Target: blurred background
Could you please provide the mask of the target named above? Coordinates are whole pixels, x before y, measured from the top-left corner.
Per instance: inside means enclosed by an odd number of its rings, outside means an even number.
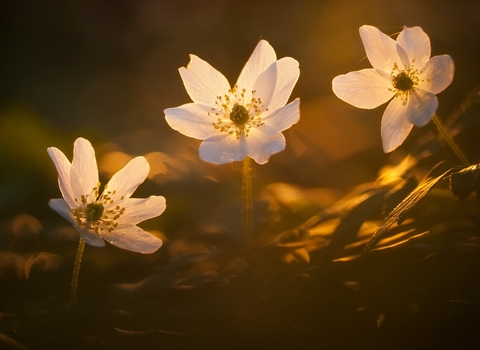
[[[272,157],[268,165],[257,168],[260,181],[290,181],[309,186],[342,186],[360,182],[371,176],[368,167],[376,168],[384,159],[380,145],[379,124],[384,108],[371,111],[358,110],[336,99],[331,92],[331,79],[337,75],[369,66],[358,32],[360,25],[370,24],[393,36],[405,26],[421,26],[431,38],[432,55],[451,54],[457,70],[452,85],[439,96],[440,103],[439,114],[444,117],[459,104],[465,93],[478,85],[480,2],[476,1],[314,1],[310,0],[288,1],[140,1],[30,1],[6,2],[1,5],[1,31],[2,49],[0,89],[1,170],[0,213],[10,216],[18,212],[37,212],[46,206],[46,199],[60,195],[55,188],[55,171],[44,149],[54,145],[70,156],[74,139],[80,135],[91,140],[100,158],[101,170],[109,175],[128,159],[121,155],[144,155],[152,152],[154,176],[164,192],[181,180],[200,182],[214,180],[226,182],[230,175],[218,177],[218,172],[229,171],[232,166],[216,167],[203,164],[197,155],[199,142],[172,131],[165,122],[163,110],[189,102],[177,69],[188,64],[190,52],[198,55],[223,73],[232,84],[260,38],[268,40],[276,50],[278,57],[291,56],[300,62],[301,76],[291,97],[301,97],[303,115],[298,125],[287,132],[287,151]],[[368,149],[372,154],[369,159],[372,163],[347,171],[338,166],[334,176],[323,175],[333,160],[344,159]],[[291,166],[300,160],[301,168]],[[430,126],[413,133],[424,133]]]
[[[275,48],[278,58],[289,56],[299,61],[301,74],[291,98],[301,97],[301,120],[286,132],[287,149],[273,156],[266,165],[255,167],[254,191],[258,198],[273,196],[297,199],[308,208],[285,229],[294,226],[321,208],[332,203],[357,185],[375,180],[383,164],[395,164],[414,146],[417,139],[435,132],[432,125],[414,129],[404,145],[389,156],[381,151],[380,122],[384,107],[369,111],[356,109],[337,99],[331,91],[331,81],[337,75],[369,67],[358,31],[360,25],[371,24],[390,35],[398,33],[405,26],[421,26],[431,39],[432,55],[450,54],[455,62],[454,83],[439,95],[439,114],[444,120],[456,109],[469,91],[478,87],[480,79],[480,1],[358,0],[268,0],[258,1],[206,0],[71,1],[5,1],[0,4],[0,244],[0,279],[16,284],[10,289],[4,287],[0,300],[0,311],[16,315],[26,299],[40,309],[56,293],[56,302],[65,304],[78,235],[65,221],[48,207],[48,199],[60,197],[55,169],[46,152],[47,147],[56,146],[71,160],[74,140],[81,136],[90,140],[95,148],[103,184],[132,157],[144,154],[152,165],[149,179],[139,187],[134,197],[145,197],[151,194],[162,195],[167,198],[167,211],[160,217],[142,224],[144,228],[164,239],[167,245],[152,256],[140,256],[111,247],[103,250],[87,247],[81,274],[80,288],[99,283],[99,287],[115,283],[135,283],[148,276],[159,265],[172,263],[168,258],[188,248],[177,243],[173,248],[167,243],[200,232],[209,235],[227,232],[231,241],[240,241],[238,204],[240,200],[241,164],[214,166],[201,161],[198,156],[199,141],[188,138],[170,129],[165,121],[163,110],[190,102],[177,69],[188,64],[190,54],[196,54],[224,74],[232,85],[259,40],[266,39]],[[476,133],[472,131],[469,138],[461,141],[477,156],[480,149]],[[33,283],[29,274],[33,266],[43,271]],[[46,279],[52,283],[50,287],[44,285]]]

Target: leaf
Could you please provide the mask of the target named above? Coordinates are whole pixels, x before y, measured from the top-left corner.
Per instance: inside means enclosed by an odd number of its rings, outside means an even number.
[[[61,264],[62,260],[59,256],[51,253],[45,252],[40,252],[40,253],[30,256],[25,263],[25,277],[28,281],[30,274],[31,270],[33,266],[45,270],[51,270],[56,271]]]
[[[365,198],[352,209],[343,216],[340,223],[336,228],[332,236],[331,244],[327,248],[327,258],[329,262],[332,259],[336,253],[343,249],[345,245],[352,241],[360,229],[363,224],[372,213],[375,210],[381,205],[385,198],[385,195],[388,189],[387,187],[382,187],[374,191],[370,192],[368,197]]]
[[[476,164],[469,167],[463,169],[457,172],[453,172],[450,177],[450,189],[454,196],[459,197],[460,201],[466,199],[474,190],[478,189],[480,173],[480,164]]]
[[[27,347],[22,344],[13,338],[4,333],[0,332],[0,344],[2,344],[2,343],[12,349],[23,350],[28,350],[31,349]]]
[[[398,206],[393,209],[385,219],[371,238],[364,249],[364,254],[368,251],[377,243],[380,238],[389,228],[394,222],[398,222],[399,224],[403,221],[410,209],[416,206],[433,188],[436,184],[451,174],[454,169],[450,169],[437,177],[430,178],[427,174],[427,179],[422,183],[401,202]]]

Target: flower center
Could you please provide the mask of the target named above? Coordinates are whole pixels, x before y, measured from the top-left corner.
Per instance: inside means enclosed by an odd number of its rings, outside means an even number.
[[[414,68],[415,60],[412,60],[411,64],[407,66],[402,71],[395,62],[391,72],[391,78],[392,88],[389,88],[389,90],[395,92],[395,97],[400,97],[402,100],[404,105],[407,103],[409,94],[413,91],[415,91],[416,87],[419,83],[424,81],[420,78],[422,71]]]
[[[240,126],[245,124],[249,119],[249,115],[247,110],[244,106],[240,105],[237,103],[235,103],[230,113],[230,118],[236,125]]]
[[[397,75],[392,78],[392,83],[395,88],[402,91],[407,91],[411,89],[414,85],[413,81],[405,72],[401,72],[401,73]]]
[[[125,213],[125,208],[115,204],[115,202],[119,202],[125,200],[124,195],[116,199],[116,191],[108,191],[106,186],[101,196],[99,198],[99,184],[93,188],[91,193],[86,195],[82,195],[79,201],[76,197],[74,201],[78,204],[77,208],[73,208],[72,211],[77,224],[80,228],[85,227],[94,230],[97,234],[104,230],[111,232],[118,226],[118,219]]]
[[[101,218],[103,214],[104,210],[104,206],[102,204],[93,202],[95,203],[93,203],[88,204],[85,208],[85,218],[91,222],[95,222]]]
[[[238,140],[242,134],[247,137],[252,127],[259,127],[264,125],[260,114],[269,109],[263,107],[261,98],[255,97],[256,90],[251,91],[251,96],[250,100],[245,101],[246,89],[239,89],[236,85],[222,96],[217,96],[215,103],[216,107],[212,107],[212,112],[208,113],[209,116],[216,118],[216,122],[212,122],[213,127],[220,132],[225,132],[234,135]]]

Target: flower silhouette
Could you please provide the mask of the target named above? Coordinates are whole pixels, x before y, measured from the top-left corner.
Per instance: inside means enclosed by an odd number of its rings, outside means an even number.
[[[373,26],[364,25],[358,29],[368,58],[373,68],[348,73],[334,78],[332,84],[333,92],[341,99],[359,108],[372,109],[392,99],[383,115],[381,125],[381,133],[383,144],[383,148],[386,153],[391,152],[403,143],[413,126],[423,126],[431,120],[438,106],[437,94],[444,90],[453,80],[454,68],[453,62],[450,56],[446,55],[435,56],[430,59],[431,51],[429,36],[419,27],[404,28],[397,37],[396,41]]]
[[[63,198],[49,200],[49,206],[66,219],[74,226],[87,244],[94,246],[105,246],[104,240],[120,248],[142,253],[152,253],[162,246],[162,240],[145,231],[135,224],[162,214],[166,207],[165,197],[159,196],[151,196],[145,199],[129,198],[147,176],[150,168],[144,157],[137,157],[133,159],[122,169],[115,174],[104,188],[103,193],[99,195],[100,185],[97,165],[94,150],[89,141],[83,138],[78,138],[74,144],[74,152],[72,164],[58,148],[51,147],[46,150],[54,163],[58,173],[58,182]]]
[[[216,164],[220,164],[243,160],[247,155],[260,164],[268,162],[270,156],[285,149],[285,139],[282,131],[299,121],[299,98],[287,105],[286,104],[299,76],[298,62],[294,58],[287,57],[277,60],[275,51],[267,41],[261,40],[245,65],[235,85],[231,87],[225,76],[205,61],[194,55],[190,55],[190,62],[186,68],[182,67],[179,71],[185,87],[193,103],[188,103],[178,107],[165,110],[166,121],[172,128],[189,137],[204,140],[200,145],[199,154],[203,160]]]

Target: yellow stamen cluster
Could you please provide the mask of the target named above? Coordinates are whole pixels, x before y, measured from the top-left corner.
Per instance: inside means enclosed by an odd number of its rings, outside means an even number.
[[[243,133],[247,137],[252,127],[259,127],[265,124],[260,116],[263,110],[262,99],[255,97],[256,90],[252,90],[252,98],[245,103],[245,89],[239,89],[236,84],[232,89],[229,89],[228,94],[221,96],[217,96],[215,103],[216,107],[212,107],[212,111],[209,116],[216,118],[216,122],[212,123],[213,127],[221,132],[226,132],[230,134],[234,134],[238,140]],[[263,109],[267,112],[268,108]]]
[[[99,198],[99,189],[100,183],[98,183],[96,187],[93,188],[91,193],[86,195],[82,195],[79,201],[76,197],[75,200],[79,207],[72,209],[76,222],[79,227],[86,227],[93,230],[97,233],[101,233],[104,230],[111,232],[118,226],[118,219],[125,213],[125,208],[118,205],[109,209],[105,209],[106,205],[111,206],[114,202],[114,196],[116,195],[116,191],[107,191],[107,185]],[[120,198],[115,200],[124,200],[124,195]]]
[[[416,86],[423,80],[418,77],[423,72],[418,69],[415,69],[414,66],[415,60],[413,59],[410,66],[405,67],[402,71],[395,62],[392,70],[391,75],[392,88],[388,89],[396,93],[395,97],[400,97],[402,100],[404,105],[407,103],[409,94],[412,90],[416,90]]]

